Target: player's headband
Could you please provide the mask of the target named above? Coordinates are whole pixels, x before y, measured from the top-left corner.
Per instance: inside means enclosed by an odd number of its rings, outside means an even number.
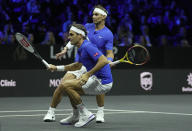
[[[85,32],[84,31],[73,26],[69,29],[75,32],[84,36],[85,36]]]
[[[107,16],[107,13],[102,10],[98,8],[95,8],[93,12],[96,12],[105,16]]]

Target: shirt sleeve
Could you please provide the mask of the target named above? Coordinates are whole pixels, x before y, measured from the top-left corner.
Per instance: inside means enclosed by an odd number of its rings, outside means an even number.
[[[111,33],[108,35],[106,36],[108,36],[106,42],[105,46],[106,50],[113,50],[113,34]]]
[[[79,54],[77,53],[75,57],[75,61],[74,59],[75,62],[80,62],[79,59]]]
[[[100,57],[100,56],[104,55],[100,52],[102,51],[97,50],[99,49],[93,45],[90,45],[86,47],[86,50],[88,54],[91,58],[92,60],[97,61]]]

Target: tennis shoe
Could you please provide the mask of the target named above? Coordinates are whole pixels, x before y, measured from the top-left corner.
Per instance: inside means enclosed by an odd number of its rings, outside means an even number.
[[[78,122],[74,124],[76,125],[73,126],[78,127],[82,127],[86,125],[92,121],[92,119],[93,121],[95,117],[94,114],[90,113],[92,112],[87,112],[86,114],[82,113],[84,114],[80,114],[80,117]]]
[[[43,120],[45,121],[43,122],[54,122],[56,118],[55,119],[55,115],[54,111],[48,110],[48,111]]]
[[[98,110],[96,114],[96,123],[104,123],[104,111],[102,110]]]
[[[75,115],[72,113],[68,116],[68,117],[61,120],[60,119],[60,124],[65,125],[71,125],[76,123],[77,121],[78,123],[79,118],[79,114]]]

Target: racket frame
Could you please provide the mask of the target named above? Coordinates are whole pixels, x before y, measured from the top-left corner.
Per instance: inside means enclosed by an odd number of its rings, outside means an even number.
[[[116,61],[110,63],[110,65],[115,65],[121,63],[127,63],[132,64],[137,66],[140,65],[144,65],[145,64],[149,61],[150,57],[148,50],[143,46],[138,44],[135,44],[129,48],[128,49],[128,50],[124,56],[124,57]],[[133,48],[135,47],[139,47],[142,48],[146,51],[147,55],[148,56],[144,62],[138,64],[136,63],[131,62],[128,57],[128,51],[132,49]]]
[[[16,39],[21,46],[26,50],[31,53],[39,59],[40,59],[42,63],[47,67],[45,68],[49,68],[50,66],[40,55],[37,51],[32,45],[28,39],[27,38],[27,37],[20,33],[16,33],[15,35]]]

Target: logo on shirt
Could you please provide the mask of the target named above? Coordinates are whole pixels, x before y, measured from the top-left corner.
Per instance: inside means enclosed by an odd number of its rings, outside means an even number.
[[[100,36],[98,36],[99,39],[100,37],[100,39],[104,37]]]
[[[96,57],[98,55],[97,51],[94,55]]]

